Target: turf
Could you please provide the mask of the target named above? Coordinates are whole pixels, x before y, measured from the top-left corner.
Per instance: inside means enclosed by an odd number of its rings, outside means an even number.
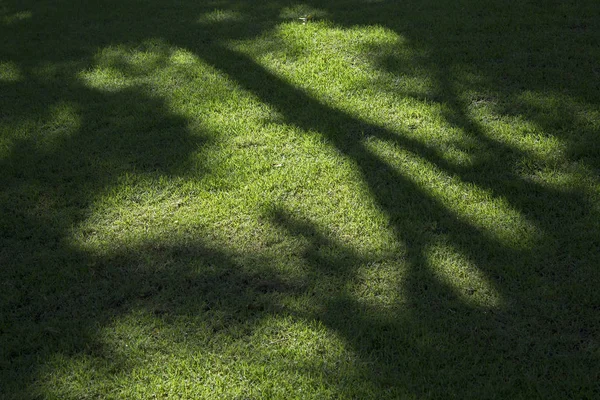
[[[314,1],[72,0],[0,0],[0,397],[10,399],[158,398],[305,399],[326,398],[482,398],[600,398],[600,46],[600,7],[597,1],[353,0]]]

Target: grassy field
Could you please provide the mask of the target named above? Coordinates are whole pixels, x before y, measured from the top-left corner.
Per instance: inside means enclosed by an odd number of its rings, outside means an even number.
[[[269,399],[417,399],[440,398],[481,399],[599,399],[600,391],[600,4],[597,0],[407,0],[257,1],[225,0],[0,0],[0,399],[164,398]]]

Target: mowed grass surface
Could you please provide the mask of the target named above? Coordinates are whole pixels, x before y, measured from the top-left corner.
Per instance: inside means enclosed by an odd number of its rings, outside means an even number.
[[[0,398],[105,398],[379,398],[600,398],[600,45],[600,5],[595,1],[307,1],[79,1],[0,0]],[[305,25],[298,17],[315,16]]]

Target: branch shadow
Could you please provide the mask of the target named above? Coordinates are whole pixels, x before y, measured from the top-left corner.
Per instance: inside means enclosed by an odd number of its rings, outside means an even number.
[[[479,397],[489,393],[529,396],[593,389],[594,378],[580,371],[580,381],[567,383],[560,390],[549,383],[559,380],[565,369],[592,368],[597,359],[589,349],[596,331],[595,319],[581,320],[581,307],[591,312],[595,303],[592,286],[596,275],[591,264],[582,264],[598,256],[597,248],[590,248],[577,255],[563,246],[576,243],[582,236],[572,236],[569,227],[557,234],[553,220],[548,226],[540,216],[553,209],[563,228],[572,223],[568,218],[592,207],[580,191],[562,192],[527,182],[508,171],[499,182],[472,177],[493,169],[505,170],[505,164],[483,159],[481,169],[466,172],[446,164],[430,149],[321,103],[267,71],[247,57],[225,49],[200,55],[205,60],[234,77],[239,84],[279,111],[286,121],[304,130],[321,132],[343,155],[354,161],[377,203],[390,219],[400,242],[406,243],[411,273],[402,289],[413,299],[415,330],[444,340],[448,347],[421,350],[419,358],[409,360],[422,366],[426,380],[407,381],[400,366],[407,362],[405,353],[399,353],[397,343],[407,341],[406,321],[401,318],[402,326],[392,322],[378,324],[370,316],[360,319],[360,315],[375,315],[376,311],[365,311],[346,294],[332,295],[329,311],[318,317],[335,330],[342,333],[360,354],[375,365],[378,372],[386,371],[388,382],[402,382],[394,389],[413,387],[416,395]],[[533,248],[522,250],[509,248],[468,223],[365,147],[363,134],[366,130],[372,136],[398,143],[452,173],[485,188],[491,188],[494,194],[508,199],[511,205],[532,220],[544,236]],[[433,276],[424,251],[439,240],[449,242],[483,272],[507,301],[508,309],[495,313],[481,314],[459,300],[454,291]],[[315,269],[333,264],[341,276],[350,279],[353,264],[319,259],[318,252],[310,252],[308,257]],[[451,118],[464,129],[478,135],[477,127],[459,110]],[[481,136],[492,153],[517,153]],[[583,233],[585,242],[591,243],[597,232]],[[434,232],[425,228],[431,219],[439,223]],[[358,258],[342,248],[344,261]],[[364,337],[359,332],[367,327],[377,334]],[[591,297],[578,298],[573,290],[589,292]],[[382,345],[377,333],[392,332]],[[291,231],[298,230],[297,223],[291,222]],[[540,295],[544,296],[545,307],[540,305]],[[373,357],[375,343],[381,343],[378,349]],[[518,195],[524,192],[529,193],[524,200]],[[544,294],[551,287],[553,297]],[[574,256],[580,261],[573,266]],[[502,375],[503,381],[492,377]],[[472,380],[474,374],[481,380]],[[509,280],[505,276],[518,277]]]
[[[412,276],[404,288],[415,301],[416,315],[430,315],[428,331],[440,337],[452,336],[453,345],[468,348],[467,354],[455,352],[451,347],[436,350],[448,357],[433,368],[432,356],[423,358],[431,374],[427,380],[441,386],[417,389],[417,394],[452,395],[463,397],[479,397],[491,392],[523,396],[550,395],[558,393],[593,393],[597,356],[589,349],[594,347],[598,330],[598,318],[581,318],[592,314],[598,303],[593,291],[599,277],[594,268],[600,255],[594,239],[598,234],[598,226],[587,224],[585,233],[579,229],[594,208],[586,192],[578,188],[560,190],[527,180],[510,169],[528,155],[487,136],[476,121],[469,117],[461,100],[447,79],[448,72],[443,65],[450,55],[431,61],[433,73],[438,76],[439,98],[450,111],[446,116],[448,121],[474,137],[486,151],[474,157],[480,161],[468,169],[450,165],[431,148],[327,106],[269,72],[248,57],[224,48],[208,52],[192,48],[205,60],[235,79],[243,87],[280,112],[285,121],[307,131],[320,132],[344,155],[356,164],[376,201],[391,220],[399,240],[407,243]],[[455,214],[364,146],[364,131],[371,136],[395,143],[412,151],[465,182],[490,190],[494,196],[504,199],[537,227],[542,237],[531,247],[524,250],[514,249],[496,241]],[[500,317],[478,316],[466,305],[451,301],[454,292],[434,278],[423,252],[440,238],[451,243],[485,274],[508,302],[508,308]],[[358,320],[359,306],[348,303],[346,295],[331,297],[342,302],[343,306],[334,306],[331,315],[320,316],[324,320],[333,320],[329,326],[343,333],[367,359],[372,352],[368,345],[353,340],[357,326],[373,326],[373,321]],[[588,87],[572,86],[570,94],[595,103],[597,93]],[[406,361],[401,356],[388,358],[382,355],[377,370],[396,367]],[[578,369],[579,380],[554,386],[550,383],[560,381],[564,371]],[[423,232],[423,222],[433,218],[439,222],[438,232]],[[530,89],[548,88],[545,77],[530,83]],[[471,380],[474,374],[485,381],[486,390],[476,393],[481,382]],[[396,349],[391,339],[381,353],[392,354]],[[465,49],[475,53],[478,43],[474,38]],[[309,257],[316,269],[324,261],[313,255]],[[514,98],[517,90],[509,85],[510,92],[500,92]],[[527,77],[536,66],[513,78]],[[340,15],[339,9],[329,8],[330,15]],[[439,299],[447,299],[451,306],[439,304]],[[339,18],[335,21],[347,26],[353,25]],[[587,368],[595,369],[595,373],[585,376]],[[505,381],[493,381],[499,373]],[[492,86],[497,77],[487,77]],[[336,317],[341,315],[346,323],[342,324]],[[501,172],[491,178],[489,171]],[[584,134],[591,138],[594,134],[589,131]],[[558,85],[550,90],[565,89]],[[577,293],[588,293],[583,299]],[[446,371],[442,376],[433,371]],[[505,280],[507,275],[518,279]],[[543,120],[535,120],[545,127]],[[404,381],[395,374],[396,381]]]

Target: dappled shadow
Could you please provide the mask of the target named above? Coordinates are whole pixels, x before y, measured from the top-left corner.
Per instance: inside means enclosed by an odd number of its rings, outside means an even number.
[[[506,311],[480,308],[465,303],[453,287],[433,278],[425,261],[411,259],[412,268],[405,284],[398,288],[408,301],[400,305],[389,306],[361,301],[350,291],[346,281],[334,282],[342,276],[353,277],[362,268],[377,269],[378,261],[366,259],[341,243],[331,241],[309,222],[299,220],[285,210],[273,210],[272,223],[287,229],[290,235],[297,235],[308,239],[309,243],[304,256],[312,264],[311,286],[322,286],[323,282],[334,281],[331,290],[315,294],[315,301],[321,305],[319,313],[300,315],[304,318],[318,318],[343,335],[364,359],[365,372],[374,386],[394,397],[410,393],[437,397],[453,393],[460,393],[471,398],[486,395],[480,391],[481,381],[473,381],[474,375],[481,379],[503,372],[503,382],[486,382],[486,389],[501,394],[510,392],[510,386],[521,379],[523,371],[513,370],[514,357],[523,356],[514,352],[512,338],[518,328],[510,325],[512,317]],[[335,249],[335,252],[323,252],[323,246]],[[427,323],[430,318],[435,321],[434,327]],[[336,259],[326,255],[336,253]],[[505,355],[497,359],[499,351]]]
[[[93,64],[97,44],[73,39],[85,26],[58,29],[44,22],[44,12],[56,12],[54,5],[46,10],[32,5],[33,15],[20,30],[18,26],[2,27],[2,36],[9,41],[2,55],[19,68],[20,78],[14,82],[0,82],[0,98],[3,156],[0,160],[0,278],[2,282],[2,357],[1,366],[4,395],[18,398],[39,396],[35,383],[38,368],[55,355],[83,354],[98,351],[97,330],[142,299],[150,297],[174,277],[181,280],[173,287],[186,288],[186,277],[182,273],[169,276],[152,270],[152,266],[136,258],[141,251],[131,248],[115,252],[108,258],[92,254],[78,247],[72,240],[73,230],[90,216],[95,202],[124,177],[133,176],[130,183],[139,187],[128,195],[135,201],[143,196],[140,175],[159,186],[161,177],[186,176],[190,161],[197,178],[204,172],[198,161],[189,159],[209,143],[211,135],[196,126],[190,131],[189,121],[172,113],[162,99],[151,95],[145,87],[137,85],[106,91],[90,88],[77,74]],[[186,254],[203,254],[224,269],[229,265],[218,252],[205,249],[197,244],[185,248]],[[153,250],[157,266],[170,254],[183,254],[183,250],[172,249],[163,251]],[[115,65],[132,78],[140,71],[128,71],[125,65]],[[214,288],[216,278],[204,273],[203,279]],[[186,295],[193,293],[195,283],[189,283]],[[32,387],[13,387],[14,383],[23,384],[23,380]],[[190,260],[202,260],[201,256],[190,256]]]
[[[9,127],[40,119],[51,120],[64,109],[78,122],[52,142],[41,147],[36,138],[16,136],[8,141],[8,155],[0,160],[2,195],[0,202],[2,279],[4,283],[2,335],[7,347],[2,368],[6,382],[28,373],[33,386],[37,367],[56,353],[102,352],[94,333],[121,313],[140,307],[163,319],[200,313],[211,329],[229,334],[239,325],[250,331],[254,322],[271,313],[287,313],[276,296],[298,296],[306,287],[314,292],[315,310],[288,312],[304,319],[317,319],[339,333],[371,369],[363,372],[380,396],[403,394],[428,397],[463,397],[572,395],[578,391],[591,397],[597,377],[598,301],[594,288],[598,284],[599,234],[597,208],[582,187],[553,188],[525,177],[519,169],[530,154],[494,138],[471,113],[453,66],[471,68],[481,78],[469,87],[502,99],[493,108],[498,115],[524,117],[567,144],[566,163],[582,162],[596,170],[597,132],[578,126],[576,107],[558,103],[556,119],[567,125],[554,126],[547,106],[530,104],[521,95],[526,91],[565,95],[588,108],[600,105],[594,42],[596,23],[574,5],[551,5],[564,13],[564,23],[555,21],[552,12],[539,10],[540,35],[568,34],[576,44],[573,48],[554,48],[550,39],[542,49],[529,48],[528,36],[537,29],[527,24],[535,4],[521,5],[523,17],[494,3],[465,1],[443,6],[437,2],[314,3],[335,23],[345,27],[379,23],[410,40],[412,46],[426,54],[419,65],[436,78],[433,93],[404,93],[443,105],[445,120],[471,137],[477,145],[471,155],[474,162],[466,166],[451,164],[438,149],[402,132],[393,132],[327,105],[259,65],[256,61],[223,45],[228,40],[253,38],[278,25],[284,2],[274,2],[266,8],[244,3],[231,3],[241,19],[198,23],[198,16],[224,4],[114,2],[81,7],[64,0],[64,7],[22,2],[20,8],[33,10],[31,19],[1,27],[11,41],[2,57],[21,69],[21,81],[0,83],[0,105]],[[329,237],[313,224],[280,207],[272,210],[269,223],[284,229],[288,235],[306,237],[310,244],[301,256],[311,268],[306,282],[290,282],[258,254],[238,254],[196,238],[188,243],[146,243],[144,249],[133,246],[104,255],[93,255],[67,242],[72,227],[85,220],[94,201],[124,174],[137,172],[154,178],[186,176],[189,157],[209,143],[212,133],[190,128],[187,120],[170,112],[168,106],[144,87],[134,86],[110,93],[84,87],[76,73],[93,66],[96,49],[112,44],[138,45],[154,37],[190,51],[280,113],[285,123],[320,134],[356,167],[404,249],[399,255],[410,269],[398,289],[408,301],[391,310],[358,301],[347,289],[360,267],[376,261]],[[493,198],[502,199],[539,234],[524,247],[507,243],[468,220],[427,191],[410,172],[383,159],[368,146],[369,137],[389,143],[426,161],[459,183],[483,189]],[[505,303],[496,309],[483,309],[464,300],[466,294],[437,277],[427,252],[439,244],[455,250],[478,269]],[[498,20],[497,12],[506,12],[507,29],[519,27],[527,31],[522,42],[506,43],[484,24]],[[382,69],[399,77],[406,73],[401,60],[390,57],[373,61]],[[551,50],[563,55],[557,65],[540,65],[540,53]],[[374,21],[364,7],[375,7],[384,15],[398,15],[397,22]],[[439,20],[460,21],[453,32],[438,30]],[[565,370],[581,372],[579,381],[563,382]],[[65,22],[64,30],[44,24],[43,16]],[[567,70],[590,79],[565,80],[561,73]],[[127,65],[113,65],[125,74],[141,73]],[[422,374],[410,375],[403,366],[409,363]],[[64,349],[61,335],[77,338]],[[461,49],[460,63],[448,48]],[[164,27],[164,19],[177,16],[177,22]],[[253,28],[240,30],[238,24],[250,24]],[[44,281],[55,281],[50,290]]]

